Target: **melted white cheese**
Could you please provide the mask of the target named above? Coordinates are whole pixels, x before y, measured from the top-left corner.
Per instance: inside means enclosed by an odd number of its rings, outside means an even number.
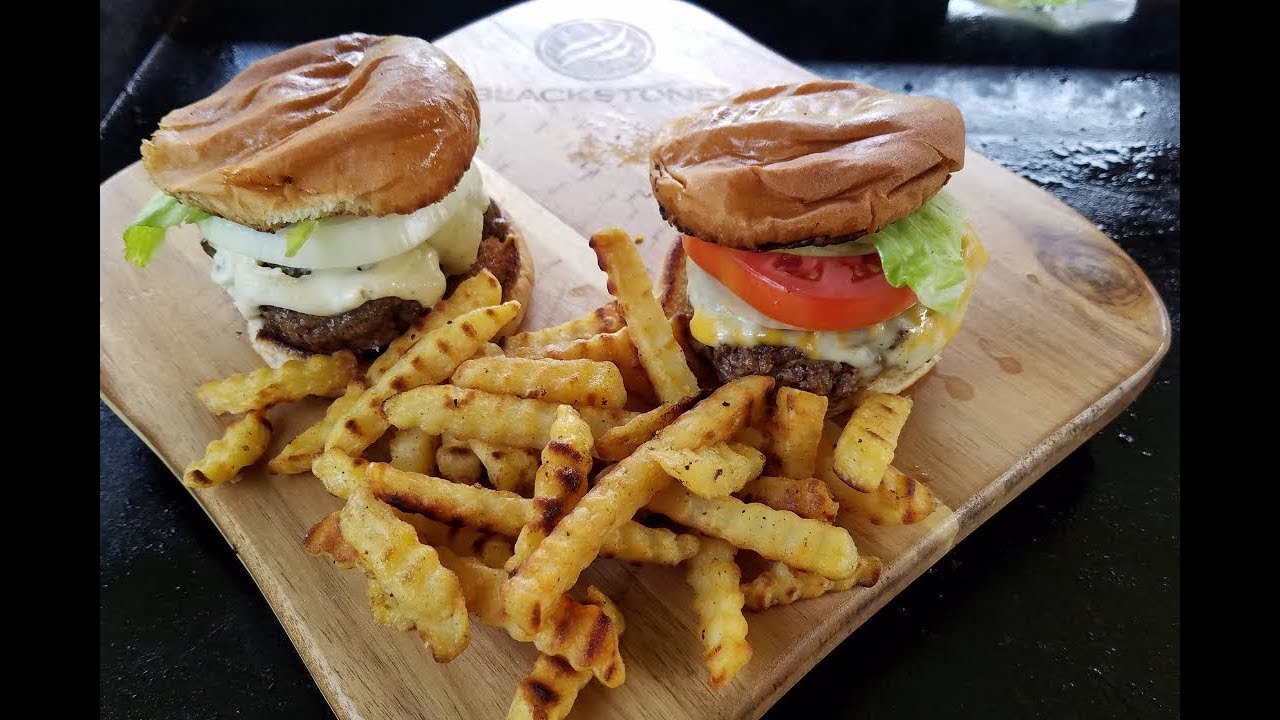
[[[277,268],[260,266],[254,258],[224,250],[215,253],[211,277],[226,290],[243,316],[250,320],[259,317],[261,305],[276,306],[312,315],[329,316],[344,313],[374,299],[392,297],[416,301],[429,308],[442,298],[446,282],[435,247],[430,243],[422,243],[405,253],[362,267],[320,269],[294,279]]]

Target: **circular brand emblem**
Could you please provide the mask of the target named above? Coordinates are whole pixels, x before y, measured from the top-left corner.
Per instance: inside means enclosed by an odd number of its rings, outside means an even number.
[[[540,34],[536,43],[536,51],[540,59],[554,71],[573,78],[585,80],[607,80],[623,77],[641,70],[651,62],[654,52],[653,41],[645,31],[630,24],[608,19],[585,19],[565,22],[552,26]]]

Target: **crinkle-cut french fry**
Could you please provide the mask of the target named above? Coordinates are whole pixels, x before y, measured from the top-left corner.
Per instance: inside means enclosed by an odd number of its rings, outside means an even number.
[[[261,411],[254,411],[235,421],[226,428],[222,437],[210,442],[206,447],[204,455],[187,466],[183,475],[183,483],[190,488],[207,488],[235,478],[242,469],[258,461],[266,451],[271,439],[271,425]]]
[[[526,349],[543,348],[584,338],[599,334],[615,332],[625,325],[616,301],[611,302],[584,315],[555,326],[515,334],[507,338],[503,344],[507,352],[514,356],[520,356]]]
[[[777,390],[773,411],[766,423],[767,446],[763,449],[767,460],[764,473],[794,479],[811,478],[815,476],[816,455],[828,404],[828,398],[791,387],[782,387]]]
[[[484,466],[472,450],[468,441],[455,438],[449,435],[441,435],[441,445],[436,455],[436,464],[440,476],[453,482],[470,485],[480,481],[484,472]]]
[[[688,365],[701,387],[706,388],[714,387],[719,384],[715,369],[705,355],[699,350],[697,342],[693,337],[689,327],[691,316],[687,313],[676,313],[669,318],[673,336],[683,352]]]
[[[483,623],[506,630],[517,641],[531,641],[543,653],[564,658],[577,670],[589,671],[607,687],[617,687],[625,679],[625,668],[618,650],[618,633],[609,616],[598,606],[577,603],[566,595],[559,596],[548,608],[550,612],[534,633],[527,634],[510,622],[504,611],[499,589],[506,578],[505,571],[488,567],[475,558],[460,556],[444,548],[438,548],[441,564],[454,572],[460,582],[468,608]]]
[[[274,474],[296,474],[309,471],[314,460],[323,450],[325,440],[338,418],[348,411],[368,386],[360,379],[354,379],[348,384],[346,392],[330,404],[322,418],[291,440],[267,465],[268,471]]]
[[[774,379],[762,376],[747,376],[724,385],[659,433],[655,438],[599,476],[594,486],[517,569],[504,586],[503,595],[508,613],[525,627],[537,617],[544,598],[555,597],[572,587],[584,569],[595,559],[606,541],[658,492],[672,482],[650,453],[657,447],[693,448],[723,442],[744,425],[754,408],[774,385]]]
[[[383,407],[390,423],[400,428],[417,427],[429,433],[444,434],[467,440],[482,440],[496,444],[540,450],[550,441],[550,431],[558,404],[490,393],[447,385],[419,387],[391,398]],[[635,413],[616,408],[582,407],[578,411],[596,436],[635,417]]]
[[[508,491],[527,496],[533,485],[538,466],[538,455],[531,449],[499,445],[480,440],[470,440],[468,444],[483,466],[489,482],[495,489]]]
[[[504,357],[505,353],[502,347],[493,342],[486,342],[480,347],[472,358],[473,359]]]
[[[517,538],[523,526],[537,519],[533,501],[511,493],[475,486],[452,483],[442,479],[400,471],[382,463],[371,463],[368,472],[369,487],[379,499],[407,512],[420,514],[444,523],[460,523],[488,532]],[[649,527],[628,520],[604,538],[601,554],[624,561],[672,565],[677,564],[697,551],[697,542],[695,536],[677,534],[669,530]]]
[[[389,425],[383,411],[383,403],[392,396],[422,385],[432,385],[446,380],[461,363],[470,357],[516,315],[520,308],[520,302],[512,301],[500,305],[485,307],[470,311],[422,336],[371,386],[335,424],[326,440],[325,449],[340,449],[354,457],[360,455],[387,430]]]
[[[670,323],[653,293],[652,283],[631,237],[617,227],[599,231],[591,236],[590,245],[596,254],[601,268],[608,274],[608,291],[616,297],[641,363],[645,368],[661,402],[673,402],[699,393],[698,382],[688,365],[683,351],[674,338]]]
[[[312,465],[312,473],[321,481],[328,492],[337,497],[346,498],[354,491],[366,485],[366,473],[369,461],[360,457],[353,457],[337,449],[324,452],[317,456]]]
[[[817,478],[795,479],[771,476],[762,476],[747,483],[736,495],[745,502],[765,504],[776,510],[790,511],[801,517],[816,520],[831,524],[841,508],[824,482]]]
[[[624,407],[627,397],[621,374],[613,363],[582,359],[572,360],[537,359],[513,357],[495,357],[469,360],[458,367],[451,380],[454,385],[488,392],[580,406]]]
[[[321,519],[310,529],[304,539],[303,546],[306,552],[314,556],[328,557],[340,568],[352,568],[358,563],[357,551],[343,538],[340,527],[340,511],[334,511]]]
[[[508,570],[514,569],[545,538],[564,515],[571,511],[586,491],[588,478],[593,464],[591,452],[593,443],[590,427],[570,405],[560,405],[550,431],[551,439],[541,455],[541,462],[536,471],[533,501],[535,520],[525,525],[520,532]]]
[[[613,363],[620,371],[625,388],[631,397],[646,401],[656,399],[656,394],[632,341],[630,328],[624,327],[619,330],[544,347],[526,347],[508,350],[508,355],[532,358],[542,358],[566,360],[583,359]]]
[[[342,535],[355,550],[359,564],[385,594],[380,599],[377,592],[371,592],[371,601],[381,600],[384,612],[390,606],[391,613],[379,612],[379,602],[371,603],[375,612],[387,619],[394,617],[410,619],[438,662],[448,662],[464,650],[470,640],[470,625],[461,586],[455,574],[440,564],[437,552],[429,546],[421,544],[413,527],[399,519],[389,507],[361,488],[351,495],[340,513],[340,528]]]
[[[366,373],[366,378],[370,384],[374,383],[402,357],[407,350],[423,336],[447,324],[451,321],[467,313],[483,307],[500,305],[502,289],[496,277],[486,269],[461,282],[450,295],[439,302],[428,312],[416,319],[404,333],[393,341],[383,353],[371,364]]]
[[[702,497],[715,498],[725,498],[738,491],[748,482],[759,475],[764,465],[764,456],[760,451],[743,444],[720,443],[703,448],[690,449],[661,448],[653,450],[653,456],[668,474],[680,481],[690,491]]]
[[[591,673],[575,670],[568,662],[557,656],[542,654],[535,662],[532,671],[519,683],[506,720],[563,720],[569,715],[578,694],[592,678]],[[624,632],[624,619],[617,606],[592,585],[587,591],[583,604],[595,605],[601,608],[612,621],[619,636]]]
[[[851,492],[841,502],[842,509],[865,517],[872,523],[878,525],[908,525],[922,521],[932,514],[936,506],[936,497],[928,486],[906,475],[890,464],[876,489],[868,493]]]
[[[280,403],[297,401],[310,396],[336,397],[341,395],[351,380],[356,368],[356,359],[352,352],[344,350],[330,355],[314,355],[304,360],[288,359],[279,368],[263,367],[246,374],[236,374],[224,379],[208,381],[196,389],[197,396],[208,409],[216,414],[230,414],[266,409]]]
[[[817,574],[793,570],[784,564],[776,562],[750,582],[742,584],[741,589],[745,597],[745,608],[754,611],[760,611],[771,607],[793,603],[799,600],[819,597],[830,592],[847,590],[857,584],[858,577],[856,573],[845,579],[834,581]]]
[[[647,507],[702,533],[723,539],[740,548],[752,550],[768,559],[784,562],[794,568],[817,573],[834,580],[847,578],[854,573],[858,560],[858,551],[852,538],[844,528],[800,517],[791,512],[779,511],[759,503],[744,503],[736,498],[712,499],[698,497],[675,483],[655,496]]]
[[[747,623],[743,614],[744,597],[740,587],[740,571],[734,560],[735,548],[725,541],[714,538],[703,538],[699,553],[690,559],[686,577],[693,590],[693,606],[698,618],[698,627],[704,650],[704,661],[710,673],[709,684],[712,689],[720,689],[730,682],[752,656],[752,650],[746,639]]]
[[[661,430],[673,422],[697,402],[698,396],[693,396],[677,402],[663,404],[647,412],[635,416],[626,422],[603,433],[596,441],[594,452],[596,456],[606,461],[615,462],[627,457],[641,445],[651,439]]]
[[[906,421],[912,407],[912,400],[907,397],[884,393],[866,393],[852,413],[837,442],[834,455],[834,468],[836,476],[855,490],[865,493],[875,490],[892,461],[900,432]]]
[[[426,433],[416,428],[394,430],[389,444],[390,464],[402,470],[434,475],[437,473],[436,454],[441,444],[440,436]]]

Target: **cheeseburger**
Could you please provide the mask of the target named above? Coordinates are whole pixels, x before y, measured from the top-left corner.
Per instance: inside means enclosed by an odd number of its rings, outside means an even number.
[[[753,373],[774,376],[780,383],[829,397],[829,413],[845,410],[860,389],[900,392],[928,371],[958,328],[986,254],[958,204],[940,189],[964,165],[964,124],[957,107],[943,100],[900,95],[855,82],[820,81],[753,90],[674,122],[651,152],[651,185],[661,213],[682,234],[664,265],[661,300],[668,315],[686,315],[694,346],[708,358],[720,383]]]
[[[503,300],[517,299],[526,306],[532,285],[532,260],[520,234],[488,197],[473,159],[479,140],[479,106],[471,80],[448,56],[428,42],[410,37],[351,34],[301,45],[254,63],[211,96],[169,113],[141,148],[144,166],[160,192],[125,232],[126,258],[140,266],[150,261],[171,225],[197,224],[212,262],[211,278],[225,289],[247,322],[253,347],[273,366],[291,357],[349,349],[367,360],[381,351],[461,279],[486,269],[503,285]]]

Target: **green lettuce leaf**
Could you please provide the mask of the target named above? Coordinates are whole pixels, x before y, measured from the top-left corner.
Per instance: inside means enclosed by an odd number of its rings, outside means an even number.
[[[315,219],[307,219],[297,223],[285,233],[287,242],[285,256],[293,258],[309,238],[319,222]]]
[[[139,213],[132,224],[126,228],[123,235],[126,260],[134,265],[142,267],[148,264],[164,240],[167,228],[187,223],[193,223],[209,217],[208,213],[182,203],[172,196],[159,191]]]
[[[948,313],[956,311],[969,279],[963,257],[961,240],[964,232],[965,218],[963,210],[954,199],[940,192],[915,212],[869,236],[879,253],[886,279],[894,287],[910,286],[921,304],[940,312]]]

